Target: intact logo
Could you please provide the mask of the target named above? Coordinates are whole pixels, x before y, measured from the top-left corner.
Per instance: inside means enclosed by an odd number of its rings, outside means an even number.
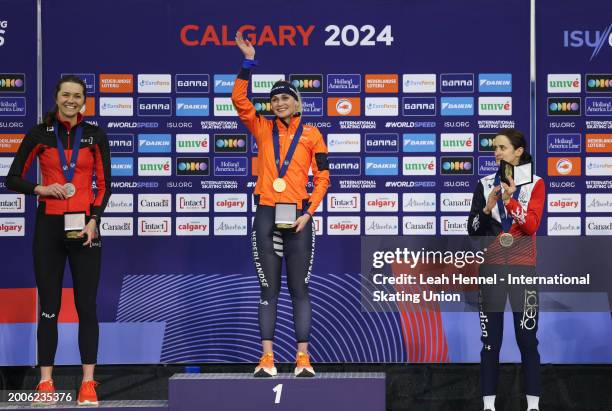
[[[86,93],[89,94],[94,94],[96,91],[96,78],[95,74],[89,73],[61,73],[59,78],[69,75],[74,75],[80,78],[86,85]]]
[[[26,101],[25,97],[0,97],[0,117],[26,116]]]
[[[440,152],[474,152],[474,134],[470,133],[441,133],[440,138],[441,141],[440,146]]]
[[[442,175],[474,175],[474,161],[473,157],[441,157],[440,162],[440,171]]]
[[[171,153],[171,134],[138,134],[138,153]]]
[[[547,153],[581,153],[581,135],[576,133],[552,133],[547,135]],[[587,152],[589,152],[588,143],[588,137],[587,140]]]
[[[133,236],[134,233],[133,218],[129,217],[102,217],[101,219],[100,232],[102,236]]]
[[[386,216],[388,217],[365,216],[365,235],[398,235],[399,230],[398,221],[398,217]]]
[[[494,156],[478,156],[478,176],[485,176],[496,173],[498,171],[499,167]]]
[[[441,97],[441,109],[440,114],[443,116],[470,116],[474,115],[474,97]]]
[[[415,153],[432,152],[436,151],[436,133],[403,133],[403,152]]]
[[[356,97],[339,98],[333,97],[328,97],[327,102],[327,106],[328,116],[359,116],[361,112],[360,108],[360,98]]]
[[[213,79],[214,83],[214,92],[221,94],[228,93],[232,93],[233,88],[237,77],[237,75],[231,74],[215,74]]]
[[[138,213],[171,213],[171,194],[138,194]]]
[[[436,157],[415,157],[407,156],[403,158],[403,175],[423,176],[424,175],[429,176],[436,175]]]
[[[176,93],[202,93],[206,94],[209,93],[210,87],[210,78],[208,74],[175,74],[175,87]]]
[[[361,176],[361,157],[338,157],[328,156],[330,176]]]
[[[581,236],[581,217],[547,217],[547,234],[550,236]]]
[[[443,93],[474,93],[474,73],[453,73],[451,74],[440,74],[440,91]]]
[[[399,151],[398,138],[399,137],[397,133],[365,133],[365,153],[396,153]]]
[[[21,237],[25,235],[25,217],[9,217],[7,218],[0,218],[0,236],[4,236],[13,237],[17,236]]]
[[[214,157],[214,176],[247,176],[248,172],[247,157]]]
[[[209,148],[209,134],[176,134],[176,153],[208,153],[210,149]]]
[[[365,74],[365,93],[398,93],[399,83],[397,74]]]
[[[365,212],[397,212],[399,208],[398,205],[398,193],[365,193]]]
[[[582,88],[581,85],[581,74],[548,74],[547,81],[547,89],[548,93],[580,93]]]
[[[361,93],[361,74],[327,74],[327,93],[332,94],[355,93]]]
[[[478,97],[478,114],[481,116],[512,116],[512,97]]]
[[[111,154],[120,153],[134,153],[134,134],[108,134],[108,141],[110,149]]]
[[[255,97],[252,99],[252,103],[258,115],[259,114],[265,116],[272,116],[274,115],[269,98],[263,97]]]
[[[210,159],[207,157],[176,157],[176,172],[177,176],[210,176]]]
[[[171,158],[169,157],[138,157],[138,176],[172,176]]]
[[[289,76],[289,80],[293,86],[297,88],[300,93],[323,93],[323,76],[320,74],[314,74],[310,75],[306,74],[297,74]]]
[[[138,93],[171,93],[171,89],[172,83],[170,74],[138,74]]]
[[[493,133],[479,133],[478,136],[478,140],[479,144],[478,149],[479,152],[493,152],[495,151],[494,142],[494,138],[495,138],[497,134]]]
[[[214,134],[214,151],[217,153],[247,153],[247,134]]]
[[[361,143],[360,134],[327,134],[327,146],[330,153],[346,152],[350,152],[359,153],[361,150]]]
[[[209,217],[197,217],[177,217],[175,221],[175,232],[177,236],[208,236],[210,232],[209,223]]]
[[[0,134],[0,153],[16,153],[23,140],[25,136],[24,134]]]
[[[387,176],[398,175],[398,157],[365,157],[365,176]]]
[[[232,102],[231,98],[222,97],[224,98],[214,98],[214,116],[225,117],[237,117],[238,114]]]
[[[26,90],[25,74],[21,73],[0,73],[0,93],[24,93]]]
[[[403,84],[403,93],[436,93],[436,74],[404,74],[402,82]]]
[[[327,219],[327,231],[328,235],[361,235],[361,221],[359,216],[329,216]]]
[[[612,176],[612,157],[586,157],[585,162],[585,174],[588,176]]]
[[[585,141],[587,153],[608,153],[612,152],[612,134],[586,134],[586,141]]]
[[[126,177],[133,176],[133,157],[123,157],[111,156],[111,177]]]
[[[0,194],[0,213],[25,213],[25,194]]]
[[[205,116],[209,116],[210,109],[209,104],[209,98],[183,98],[176,98],[176,116],[195,116],[200,117]]]
[[[360,193],[327,193],[327,212],[357,212],[361,211]]]
[[[612,74],[586,74],[586,92],[603,93],[612,93]]]
[[[585,97],[585,116],[612,116],[612,97]]]
[[[215,194],[214,199],[214,211],[221,213],[226,213],[247,212],[247,194],[235,194],[231,193],[229,194]]]
[[[280,80],[285,80],[285,74],[256,74],[252,76],[251,83],[252,93],[258,94],[269,94],[273,85]]]
[[[547,101],[548,116],[580,116],[581,112],[581,97],[549,97]]]
[[[216,217],[214,220],[214,236],[247,236],[247,217]]]
[[[436,216],[403,216],[403,235],[436,235]]]
[[[137,116],[172,116],[172,102],[171,98],[167,97],[140,97],[137,101]]]
[[[209,194],[188,194],[176,194],[175,200],[176,204],[176,213],[192,213],[209,212],[210,207],[209,204]]]
[[[440,220],[440,235],[464,235],[468,232],[467,227],[467,217],[459,216],[442,216]]]
[[[99,100],[99,116],[111,116],[115,117],[124,116],[133,116],[133,99],[130,97],[101,97]]]
[[[100,89],[100,93],[119,93],[128,94],[133,93],[134,84],[133,83],[133,74],[99,74]]]
[[[306,117],[310,117],[314,116],[319,117],[323,116],[324,106],[322,97],[302,97],[302,116]]]
[[[562,194],[548,194],[547,199],[548,213],[576,213],[581,212],[581,193],[564,193]]]
[[[479,87],[478,91],[481,93],[507,93],[512,92],[512,73],[480,73],[478,76],[478,81]]]
[[[171,217],[138,217],[138,236],[171,236]]]
[[[581,176],[581,157],[548,157],[548,176]]]
[[[435,116],[437,111],[436,101],[436,97],[403,97],[402,102],[402,116]]]
[[[604,48],[609,50],[612,45],[612,23],[602,30],[563,30],[563,48],[579,48],[588,47],[594,49],[590,57],[589,61],[594,60]]]
[[[399,109],[398,106],[398,98],[392,97],[365,97],[365,116],[391,116],[395,117],[398,116]]]

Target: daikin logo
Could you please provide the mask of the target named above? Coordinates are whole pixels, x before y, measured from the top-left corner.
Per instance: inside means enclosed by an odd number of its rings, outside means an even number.
[[[231,93],[235,83],[237,76],[232,74],[214,74],[214,93]]]
[[[483,93],[506,92],[512,92],[512,73],[480,73],[478,77],[479,85],[479,92]]]
[[[563,48],[576,48],[589,47],[593,49],[593,51],[589,60],[591,61],[599,55],[603,49],[612,47],[612,22],[603,30],[563,30]]]

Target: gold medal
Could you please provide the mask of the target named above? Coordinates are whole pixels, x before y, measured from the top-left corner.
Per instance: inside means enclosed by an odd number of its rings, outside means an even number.
[[[62,187],[64,187],[67,193],[66,196],[67,197],[69,198],[75,195],[76,191],[76,187],[71,183],[67,183]]]
[[[502,233],[499,238],[499,241],[502,247],[511,247],[514,241],[513,235],[509,233]]]
[[[281,193],[285,191],[287,186],[285,180],[281,178],[276,178],[273,182],[273,188],[277,193]]]

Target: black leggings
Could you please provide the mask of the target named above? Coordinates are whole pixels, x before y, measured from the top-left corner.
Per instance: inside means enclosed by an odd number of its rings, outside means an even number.
[[[283,256],[286,262],[288,288],[292,299],[294,325],[297,342],[308,342],[309,338],[311,322],[311,306],[308,289],[314,253],[315,235],[312,218],[300,233],[295,233],[288,231],[276,231],[274,223],[274,207],[261,205],[257,207],[252,234],[252,250],[255,267],[260,283],[259,322],[262,340],[273,340],[275,328],[277,311],[277,303],[281,285],[281,273]]]
[[[540,396],[540,376],[539,372],[540,360],[537,336],[539,309],[539,297],[537,289],[532,286],[499,285],[500,276],[506,277],[507,273],[531,275],[535,272],[534,267],[522,266],[494,265],[482,265],[480,272],[481,276],[488,277],[498,273],[498,285],[481,286],[479,296],[481,335],[483,346],[481,353],[481,387],[483,396],[495,395],[497,390],[499,363],[499,357],[503,336],[504,309],[508,294],[513,313],[515,336],[521,355],[526,395]]]
[[[40,366],[53,366],[55,357],[58,337],[57,323],[61,304],[62,286],[65,264],[67,256],[70,265],[73,281],[75,303],[79,319],[79,329],[78,336],[82,364],[95,364],[97,360],[99,329],[96,311],[96,297],[100,274],[101,244],[100,239],[94,240],[92,247],[83,247],[81,243],[65,245],[63,216],[44,215],[44,205],[38,211],[33,245],[34,267],[40,307],[37,335],[38,349],[38,362]]]

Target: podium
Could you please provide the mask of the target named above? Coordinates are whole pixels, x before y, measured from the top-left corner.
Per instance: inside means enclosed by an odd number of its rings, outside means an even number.
[[[55,405],[39,405],[35,406],[28,402],[14,403],[4,402],[0,403],[0,410],[10,409],[33,410],[71,411],[91,409],[109,411],[168,411],[168,401],[154,401],[128,400],[126,401],[100,401],[98,406],[78,406],[74,401],[70,403],[59,403]]]
[[[169,379],[168,403],[170,411],[190,411],[194,410],[235,411],[253,410],[262,411],[385,411],[385,373],[322,373],[313,378],[297,378],[292,374],[280,374],[272,378],[254,378],[252,374],[236,373],[217,373],[215,374],[176,374]]]

